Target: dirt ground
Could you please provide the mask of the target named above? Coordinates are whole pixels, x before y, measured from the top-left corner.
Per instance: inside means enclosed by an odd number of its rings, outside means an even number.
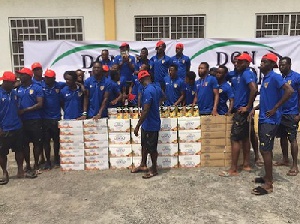
[[[116,171],[109,170],[105,171],[82,171],[62,172],[58,169],[42,173],[36,180],[20,180],[12,178],[6,186],[0,186],[0,223],[106,223],[126,223],[130,224],[157,223],[240,223],[300,223],[300,215],[298,211],[300,203],[299,188],[299,177],[286,177],[287,167],[275,167],[275,175],[274,192],[266,196],[255,196],[250,193],[251,189],[256,186],[252,181],[257,176],[262,174],[262,169],[256,168],[251,172],[242,172],[238,177],[226,178],[217,175],[224,168],[204,168],[161,170],[160,175],[148,180],[141,179],[141,174],[130,174],[128,170]],[[13,160],[13,154],[10,154],[9,169],[11,176],[16,174],[16,166]],[[279,140],[275,140],[275,159],[280,158]]]

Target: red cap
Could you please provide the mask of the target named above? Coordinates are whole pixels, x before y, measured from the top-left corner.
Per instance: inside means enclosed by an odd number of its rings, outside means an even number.
[[[245,60],[249,62],[252,62],[252,59],[250,55],[246,53],[242,53],[242,54],[236,57],[235,59],[238,60]]]
[[[36,68],[42,68],[42,65],[38,62],[36,62],[31,65],[31,69],[34,70]]]
[[[156,43],[156,48],[160,46],[165,44],[165,42],[161,40]]]
[[[53,70],[47,69],[45,72],[44,76],[47,77],[52,78],[56,77],[56,74]]]
[[[104,71],[108,72],[109,70],[109,66],[107,65],[103,65],[102,67],[103,71]]]
[[[16,81],[16,78],[15,74],[9,71],[6,71],[4,72],[2,77],[0,77],[0,80],[14,82]]]
[[[22,68],[21,70],[17,71],[16,72],[16,73],[29,75],[29,76],[33,77],[33,73],[31,69],[27,68]]]
[[[138,75],[138,79],[139,81],[143,78],[151,75],[145,70],[143,70],[139,72]]]
[[[120,48],[125,47],[129,47],[129,44],[125,42],[123,42],[120,46]]]
[[[176,48],[181,49],[185,48],[184,47],[182,43],[177,43],[176,46]]]

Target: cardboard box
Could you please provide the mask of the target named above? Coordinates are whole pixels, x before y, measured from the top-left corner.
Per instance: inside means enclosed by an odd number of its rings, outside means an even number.
[[[230,167],[231,165],[231,159],[225,159],[224,162],[224,166],[226,167]],[[243,160],[241,159],[239,159],[237,164],[238,166],[243,165]]]
[[[179,155],[200,155],[201,151],[201,143],[179,143]]]
[[[111,132],[130,132],[130,119],[108,119],[108,131]]]
[[[157,159],[157,167],[160,168],[178,168],[178,157],[176,156],[159,156]]]
[[[84,151],[82,148],[81,150],[77,149],[78,150],[60,150],[60,157],[73,157],[84,156]]]
[[[201,128],[200,123],[201,125],[200,118],[201,117],[196,118],[198,117],[185,118],[187,117],[182,117],[178,118],[178,129],[181,130],[197,130]]]
[[[104,140],[102,141],[85,142],[84,144],[84,148],[87,149],[93,149],[104,148],[108,148],[108,140]]]
[[[159,130],[164,131],[177,131],[177,118],[161,118],[161,129]]]
[[[226,116],[222,115],[214,116],[210,116],[210,115],[208,116],[201,116],[201,125],[204,124],[226,124]]]
[[[160,156],[177,156],[178,154],[178,144],[158,144],[157,149],[159,157]]]
[[[135,135],[132,131],[131,133],[131,136],[132,144],[141,144],[141,133],[140,130],[138,134],[140,135],[136,136]]]
[[[220,160],[202,160],[202,157],[201,159],[201,167],[224,167],[225,165],[224,159]]]
[[[61,120],[63,121],[59,121],[58,126],[60,128],[76,128],[80,129],[81,128],[82,130],[83,126],[82,120]]]
[[[231,116],[226,116],[226,124],[231,124],[231,126],[233,122],[232,117],[233,119],[233,115],[229,115]]]
[[[226,124],[226,132],[232,133],[231,132],[232,124]]]
[[[132,157],[117,157],[113,158],[110,158],[110,169],[130,169],[132,166]]]
[[[108,140],[108,135],[106,134],[90,134],[88,135],[84,135],[84,142],[107,142]]]
[[[225,158],[225,154],[224,152],[220,153],[222,152],[218,153],[201,153],[201,161],[214,160],[224,160]]]
[[[142,148],[141,144],[132,144],[131,147],[132,149],[132,153],[133,157],[139,157],[143,154],[141,152]]]
[[[187,168],[200,167],[200,155],[179,155],[178,160],[179,160],[178,167],[181,168]]]
[[[84,156],[79,156],[75,157],[61,157],[60,159],[60,163],[63,164],[83,164],[84,162]]]
[[[179,136],[179,142],[182,143],[194,143],[201,142],[201,130],[180,130],[178,134]]]
[[[230,146],[231,148],[231,139],[229,138],[227,138],[225,139],[226,143],[225,141],[226,146]]]
[[[84,164],[60,164],[61,170],[62,171],[75,171],[84,170]]]
[[[67,136],[83,135],[83,129],[81,128],[60,128],[60,136],[66,135]]]
[[[131,140],[130,133],[128,132],[122,132],[116,133],[116,132],[114,133],[109,133],[109,137],[108,140],[109,144],[131,144]]]
[[[212,146],[206,145],[206,146],[201,145],[201,153],[223,153],[227,150],[225,146],[223,145],[216,146]]]
[[[79,150],[84,148],[84,143],[82,142],[80,143],[60,143],[60,150]]]
[[[108,161],[101,161],[97,163],[86,163],[85,166],[85,170],[105,170],[109,169],[109,165]]]
[[[205,146],[224,146],[225,148],[226,141],[225,143],[225,138],[221,139],[202,139],[201,142],[202,147]]]
[[[164,144],[169,143],[176,143],[178,142],[177,137],[177,131],[161,131],[159,132],[158,143],[160,143]]]
[[[107,155],[108,157],[108,148],[106,147],[102,147],[104,148],[90,149],[85,149],[84,151],[84,155],[87,156],[102,156]]]
[[[109,147],[109,154],[110,158],[113,157],[131,157],[132,155],[132,149],[131,145],[128,145],[124,144],[118,145],[110,144]]]
[[[100,118],[102,119],[98,119],[96,122],[94,119],[87,119],[83,121],[83,126],[84,128],[95,127],[107,127],[107,118]]]
[[[60,136],[60,143],[83,143],[83,135],[77,135],[71,136],[73,135],[67,135],[63,136]]]
[[[131,125],[131,131],[133,132],[137,124],[139,119],[130,119]],[[139,131],[140,131],[140,130],[139,129]]]
[[[101,155],[103,156],[98,155],[96,156],[85,156],[84,158],[84,162],[87,163],[100,163],[98,162],[106,161],[108,163],[109,158],[108,157],[107,155]]]
[[[108,131],[107,126],[100,126],[96,127],[90,127],[84,128],[83,133],[84,135],[97,134],[104,134],[108,135]]]
[[[201,123],[201,131],[206,132],[224,132],[225,134],[226,128],[226,124],[207,124]]]
[[[208,131],[202,131],[201,134],[201,138],[204,139],[211,139],[226,138],[226,132],[222,131],[212,131],[206,132]]]

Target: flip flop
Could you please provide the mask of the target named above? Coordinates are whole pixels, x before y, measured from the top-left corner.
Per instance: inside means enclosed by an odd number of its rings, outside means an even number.
[[[260,196],[272,193],[273,192],[273,188],[266,189],[260,186],[259,186],[255,188],[250,192],[253,194],[257,196]]]
[[[231,173],[227,171],[223,171],[218,175],[221,177],[230,177],[237,176],[240,174],[236,173]]]
[[[1,178],[0,181],[0,185],[6,185],[9,181],[9,176],[7,175],[5,179]]]
[[[243,167],[242,170],[244,171],[251,172],[252,170],[252,168],[250,167]]]
[[[151,172],[147,173],[141,177],[144,179],[148,179],[158,175],[157,171],[156,173],[149,173]]]
[[[297,175],[299,172],[299,170],[289,170],[286,175],[289,176],[297,176]]]
[[[147,167],[143,167],[139,166],[131,170],[131,173],[135,173],[146,172],[149,170]]]
[[[289,163],[286,163],[281,161],[277,161],[272,164],[275,166],[289,166]]]
[[[265,183],[265,179],[264,181],[263,177],[256,177],[253,181],[254,183],[263,184]]]

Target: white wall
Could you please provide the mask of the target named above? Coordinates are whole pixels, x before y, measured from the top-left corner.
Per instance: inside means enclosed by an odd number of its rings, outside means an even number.
[[[85,40],[104,40],[104,25],[103,4],[102,0],[38,0],[0,0],[0,47],[1,51],[0,58],[0,70],[1,76],[3,71],[12,69],[11,60],[11,56],[9,34],[9,26],[8,17],[53,17],[76,16],[84,16],[84,32]]]
[[[116,0],[116,10],[117,16],[116,20],[117,28],[117,40],[135,40],[134,16],[139,15],[178,15],[201,14],[206,14],[206,29],[205,27],[206,38],[251,38],[255,37],[256,13],[270,13],[293,12],[300,12],[300,0],[288,0],[284,1],[278,0],[198,0],[188,0],[184,1],[180,0]]]

